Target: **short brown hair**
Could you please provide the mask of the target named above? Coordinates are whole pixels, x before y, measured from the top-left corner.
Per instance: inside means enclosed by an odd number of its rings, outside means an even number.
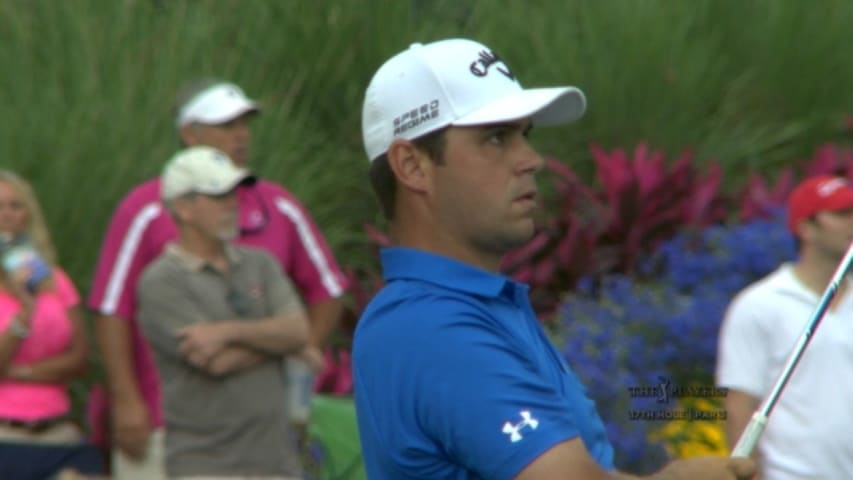
[[[396,197],[396,178],[390,167],[386,153],[375,159],[370,165],[369,176],[373,190],[379,202],[385,217],[389,221],[394,219],[394,209]],[[445,134],[447,127],[430,133],[411,141],[416,148],[424,152],[437,165],[444,165]]]

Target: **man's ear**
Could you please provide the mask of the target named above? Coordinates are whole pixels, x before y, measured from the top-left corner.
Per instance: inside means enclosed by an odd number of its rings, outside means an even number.
[[[179,129],[179,135],[181,140],[184,145],[197,145],[199,142],[195,124],[191,123],[183,125]]]
[[[396,178],[397,182],[401,187],[418,192],[428,192],[431,188],[433,171],[435,166],[426,153],[416,148],[411,141],[399,139],[394,141],[388,149],[387,156],[389,166]]]
[[[818,227],[816,223],[813,219],[804,219],[798,223],[795,227],[795,236],[802,241],[810,242],[814,236],[820,234],[817,230]]]
[[[169,202],[167,206],[171,214],[175,219],[177,223],[185,223],[190,218],[191,214],[190,201],[192,200],[188,197],[179,197]]]

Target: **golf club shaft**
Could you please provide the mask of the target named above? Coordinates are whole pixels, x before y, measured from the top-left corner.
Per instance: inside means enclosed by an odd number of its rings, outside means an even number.
[[[732,451],[732,457],[748,457],[759,440],[771,412],[824,315],[853,262],[853,244],[852,242],[831,279],[815,311],[800,336],[794,349],[788,358],[785,366],[769,395],[764,401],[758,411],[756,411]]]

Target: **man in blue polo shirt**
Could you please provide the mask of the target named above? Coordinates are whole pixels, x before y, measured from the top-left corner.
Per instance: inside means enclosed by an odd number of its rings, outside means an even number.
[[[637,478],[613,471],[613,451],[594,403],[542,330],[529,304],[527,287],[498,274],[502,254],[532,238],[537,191],[534,176],[544,162],[526,140],[531,125],[551,125],[575,121],[585,112],[585,95],[574,87],[523,89],[505,62],[487,47],[469,40],[454,39],[413,46],[391,58],[376,72],[367,89],[363,109],[363,137],[371,165],[370,178],[391,228],[396,247],[382,250],[381,259],[387,284],[370,304],[358,324],[354,348],[355,392],[359,427],[367,473],[371,479],[582,479]],[[750,477],[755,467],[749,459],[706,458],[673,462],[652,479],[733,479]]]

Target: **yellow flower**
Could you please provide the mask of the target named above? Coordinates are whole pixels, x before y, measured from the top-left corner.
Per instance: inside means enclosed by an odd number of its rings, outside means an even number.
[[[681,398],[673,408],[685,417],[668,422],[648,436],[651,441],[662,441],[668,453],[674,458],[690,458],[698,456],[715,455],[720,455],[724,456],[728,454],[728,448],[725,436],[725,413],[722,407],[722,403],[719,399],[699,398]]]

